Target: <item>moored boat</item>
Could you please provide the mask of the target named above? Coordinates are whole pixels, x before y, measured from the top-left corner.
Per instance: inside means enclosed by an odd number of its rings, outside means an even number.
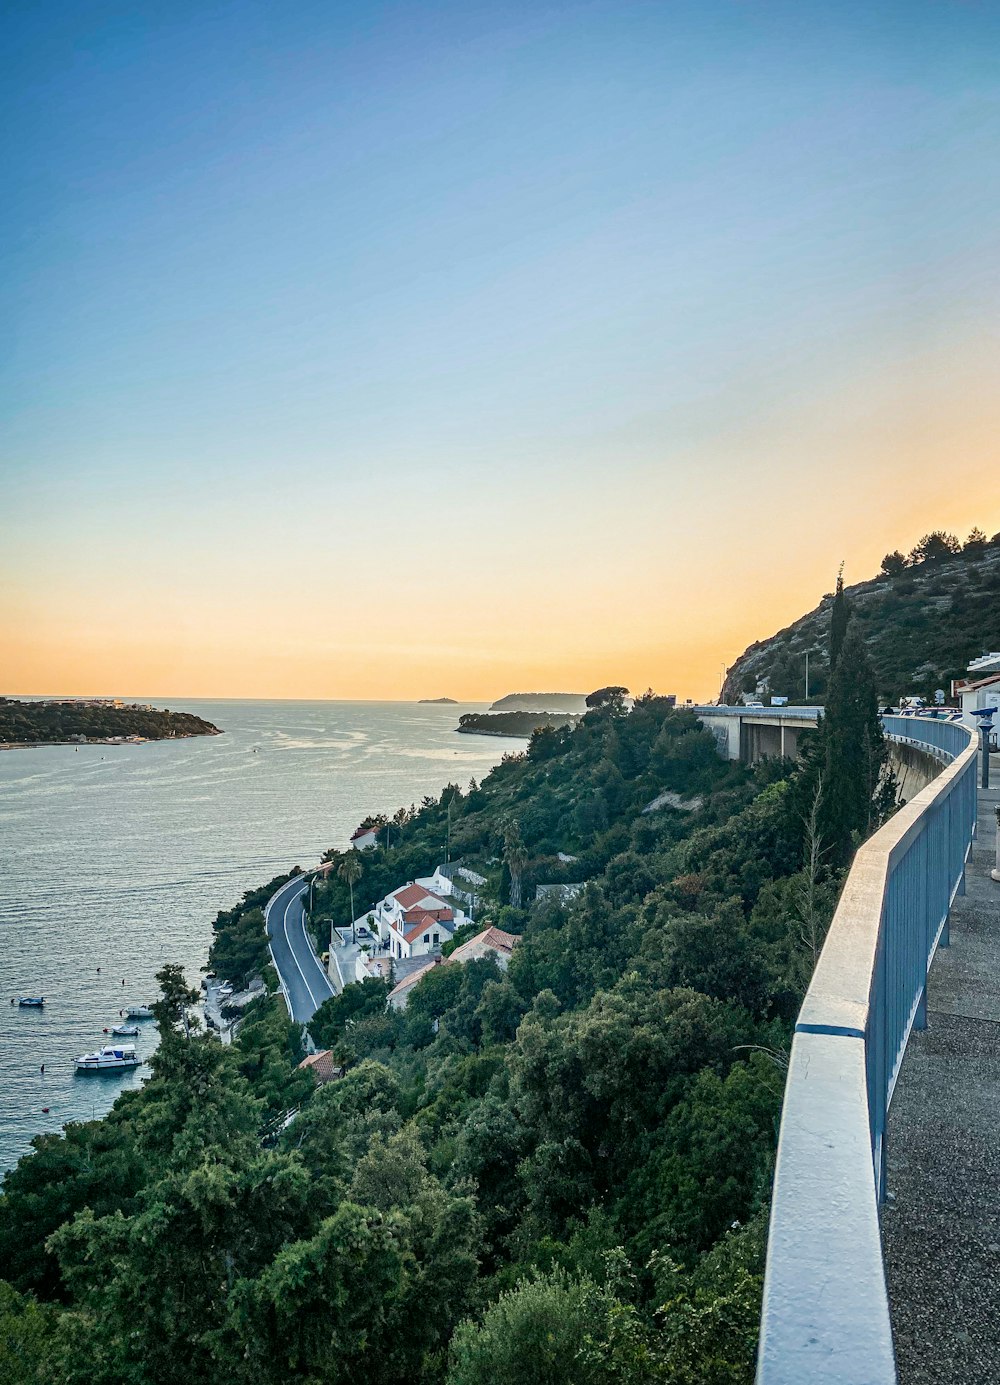
[[[154,1017],[152,1010],[147,1004],[127,1006],[125,1013],[128,1018],[133,1019],[145,1019]]]
[[[42,1008],[44,1005],[44,997],[40,996],[33,997],[23,996],[18,998],[18,1006],[24,1008]]]
[[[108,1045],[93,1053],[80,1056],[75,1061],[77,1070],[86,1072],[103,1071],[110,1071],[137,1067],[140,1062],[134,1045]]]
[[[136,1024],[119,1024],[111,1027],[111,1035],[122,1037],[134,1037],[139,1035],[140,1031],[140,1027]]]

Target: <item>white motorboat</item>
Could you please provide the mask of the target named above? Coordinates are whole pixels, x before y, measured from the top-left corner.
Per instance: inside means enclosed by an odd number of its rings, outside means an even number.
[[[96,1053],[84,1055],[76,1059],[76,1070],[90,1072],[110,1071],[137,1067],[141,1063],[134,1045],[119,1045],[104,1046]]]
[[[22,1008],[44,1008],[44,997],[40,996],[23,996],[18,998],[18,1006]]]
[[[153,1010],[147,1005],[142,1004],[128,1006],[125,1012],[127,1017],[131,1019],[145,1019],[153,1017]]]
[[[112,1026],[111,1031],[112,1035],[120,1037],[135,1037],[139,1035],[140,1029],[137,1024],[120,1024]]]

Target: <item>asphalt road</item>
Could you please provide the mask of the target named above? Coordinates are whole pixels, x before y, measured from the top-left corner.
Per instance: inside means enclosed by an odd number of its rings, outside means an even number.
[[[323,1002],[335,993],[327,974],[315,952],[306,930],[302,899],[309,883],[301,877],[296,877],[278,890],[267,904],[265,914],[273,958],[294,1020],[305,1024]]]

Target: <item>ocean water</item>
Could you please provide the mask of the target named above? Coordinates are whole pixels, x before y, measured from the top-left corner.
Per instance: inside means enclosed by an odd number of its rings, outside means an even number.
[[[155,999],[155,972],[167,961],[182,962],[194,984],[207,957],[211,921],[245,891],[298,864],[308,868],[328,846],[344,846],[363,815],[408,805],[452,782],[481,779],[506,752],[523,749],[523,740],[456,735],[457,716],[482,705],[441,706],[395,703],[217,701],[170,703],[172,709],[194,712],[224,729],[225,735],[134,746],[55,746],[0,752],[0,1171],[9,1168],[27,1151],[32,1135],[105,1113],[123,1086],[139,1082],[143,1069],[123,1074],[76,1074],[72,1059],[99,1046],[124,1005]],[[46,996],[44,1011],[20,1009],[9,1000],[21,994]],[[156,1040],[149,1021],[136,1042],[141,1056],[148,1056]]]

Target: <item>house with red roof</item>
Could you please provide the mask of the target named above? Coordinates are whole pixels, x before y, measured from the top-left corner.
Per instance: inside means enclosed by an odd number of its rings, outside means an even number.
[[[490,926],[456,948],[451,953],[446,961],[464,963],[489,956],[493,956],[502,969],[506,969],[515,946],[520,940],[519,936],[509,933],[494,926]]]
[[[352,835],[350,841],[350,849],[362,850],[376,846],[378,838],[376,827],[363,825],[358,827]]]
[[[974,714],[977,709],[990,707],[1000,711],[1000,652],[992,652],[971,661],[968,666],[969,677],[952,681],[951,687],[952,695],[957,698],[963,710],[965,723],[974,729],[977,725]]]
[[[375,925],[383,942],[388,944],[391,955],[398,959],[433,954],[440,951],[441,946],[451,939],[456,929],[466,922],[465,914],[447,899],[420,883],[412,881],[385,897],[376,907],[373,914]]]

